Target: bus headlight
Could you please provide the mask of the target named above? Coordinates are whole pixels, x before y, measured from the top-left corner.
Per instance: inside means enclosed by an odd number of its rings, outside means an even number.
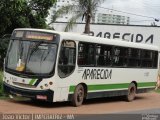
[[[49,82],[49,85],[53,85],[53,82]]]
[[[48,87],[48,84],[45,84],[45,87]]]
[[[41,89],[43,89],[43,86],[40,86]]]

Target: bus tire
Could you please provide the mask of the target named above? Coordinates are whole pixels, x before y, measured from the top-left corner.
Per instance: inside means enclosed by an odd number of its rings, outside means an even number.
[[[79,84],[75,89],[72,100],[72,105],[76,107],[80,106],[81,105],[82,105],[84,98],[84,88],[82,84]]]
[[[136,85],[133,83],[131,83],[128,88],[128,93],[126,97],[126,100],[129,102],[133,101],[135,99],[136,91]]]

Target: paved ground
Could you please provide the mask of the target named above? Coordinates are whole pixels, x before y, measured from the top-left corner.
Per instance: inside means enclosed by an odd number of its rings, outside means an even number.
[[[0,100],[0,113],[36,113],[52,113],[57,114],[55,113],[62,114],[100,114],[119,113],[132,113],[132,111],[137,111],[151,109],[159,109],[160,107],[160,94],[152,92],[153,93],[138,94],[133,102],[127,102],[121,97],[117,97],[98,99],[94,99],[85,101],[85,102],[82,106],[78,107],[72,107],[69,102],[57,103],[43,103],[45,102],[34,103],[30,101],[25,101],[5,100]]]

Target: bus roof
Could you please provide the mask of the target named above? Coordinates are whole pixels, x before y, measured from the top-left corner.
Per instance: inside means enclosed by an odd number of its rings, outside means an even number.
[[[61,38],[64,39],[74,40],[76,41],[87,42],[101,44],[113,45],[118,46],[129,47],[133,48],[146,49],[159,51],[159,50],[158,46],[146,44],[131,42],[125,41],[121,39],[113,39],[103,38],[90,36],[83,34],[74,33],[68,32],[60,32],[52,30],[41,29],[25,28],[19,28],[14,30],[34,31],[45,32],[60,34]]]

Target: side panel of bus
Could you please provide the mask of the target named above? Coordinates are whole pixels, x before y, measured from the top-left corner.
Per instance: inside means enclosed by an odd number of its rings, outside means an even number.
[[[75,91],[75,89],[78,84],[82,84],[86,86],[87,92],[87,98],[105,97],[110,96],[115,96],[124,95],[128,94],[128,88],[130,84],[130,83],[134,82],[135,83],[137,88],[137,92],[145,92],[147,89],[154,88],[156,82],[158,69],[157,68],[158,64],[155,64],[154,68],[150,67],[151,68],[145,68],[141,67],[137,68],[132,67],[128,68],[123,66],[119,67],[114,67],[116,66],[111,67],[107,66],[106,67],[102,66],[98,66],[96,67],[92,66],[88,67],[84,65],[78,65],[78,59],[79,51],[76,52],[77,56],[76,60],[77,62],[74,71],[70,75],[63,78],[56,79],[57,84],[60,88],[60,101],[64,101],[71,100],[73,95]],[[77,41],[76,43],[78,48],[79,43]],[[59,73],[57,72],[58,77]]]

